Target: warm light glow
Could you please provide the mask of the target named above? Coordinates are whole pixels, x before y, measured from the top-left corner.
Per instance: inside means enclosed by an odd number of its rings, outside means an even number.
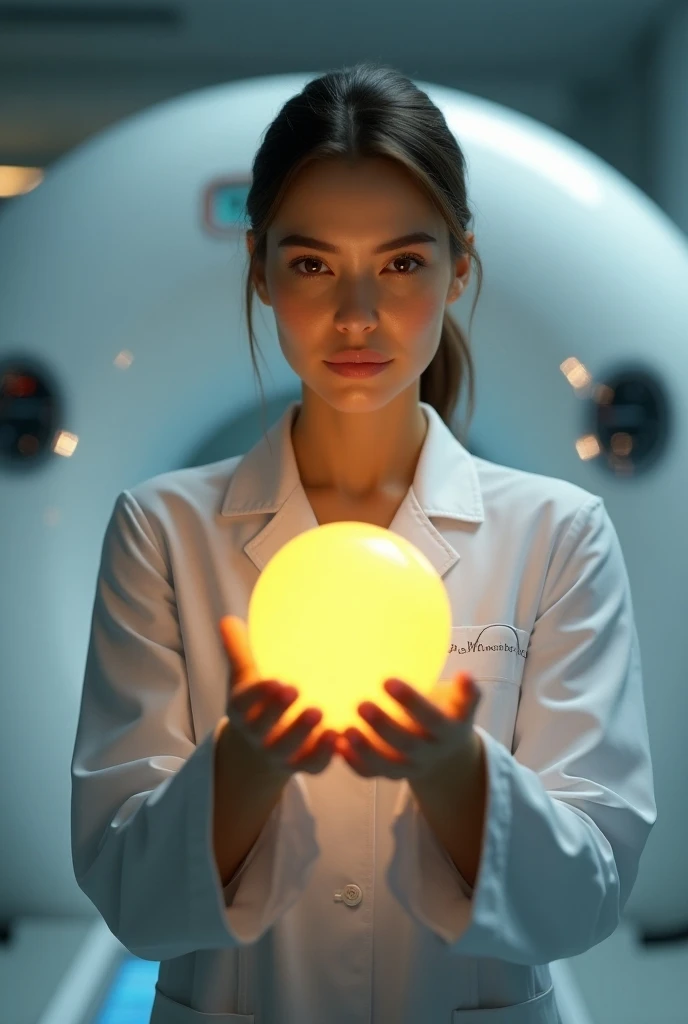
[[[120,369],[127,369],[132,365],[134,358],[132,353],[127,350],[122,350],[115,358],[113,362],[116,367]]]
[[[0,198],[11,198],[33,190],[43,181],[44,175],[41,168],[17,166],[0,165]]]
[[[575,357],[570,357],[560,365],[560,369],[574,389],[578,390],[588,388],[592,381],[592,376],[583,364]]]
[[[66,457],[70,457],[74,452],[78,443],[78,436],[64,431],[60,431],[55,440],[53,447],[55,454]]]
[[[593,399],[600,405],[608,405],[612,403],[616,394],[613,389],[607,385],[603,384],[599,384],[595,387]]]
[[[384,680],[397,676],[429,697],[446,661],[451,635],[451,607],[442,580],[425,556],[413,545],[395,533],[373,525],[357,522],[336,522],[309,530],[286,543],[264,568],[250,597],[247,623],[249,643],[261,679],[272,679],[297,687],[299,695],[280,720],[280,732],[308,706],[318,706],[324,713],[317,732],[332,727],[340,733],[353,724],[382,750],[385,746],[356,711],[360,702],[371,699],[396,720],[409,725],[411,721],[401,707],[383,688]]]
[[[590,434],[580,438],[576,442],[576,450],[581,460],[586,461],[601,455],[601,447],[598,440],[594,435]]]
[[[633,446],[633,439],[631,435],[626,432],[619,431],[614,433],[610,440],[610,447],[614,455],[624,458],[630,456]]]

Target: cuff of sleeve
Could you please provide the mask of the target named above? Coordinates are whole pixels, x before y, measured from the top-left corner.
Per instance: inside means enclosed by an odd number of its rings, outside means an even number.
[[[483,843],[479,868],[474,888],[467,883],[427,822],[407,781],[403,782],[392,820],[392,830],[396,840],[387,873],[387,882],[394,895],[410,916],[431,930],[458,952],[465,953],[464,942],[468,943],[472,924],[493,917],[497,902],[497,890],[505,876],[503,860],[510,817],[508,786],[503,758],[508,753],[497,740],[479,726],[474,726],[484,742],[488,782],[488,792]]]
[[[192,934],[204,936],[203,948],[216,948],[255,943],[296,900],[308,883],[315,862],[321,851],[316,838],[316,824],[305,784],[298,773],[291,776],[257,840],[233,878],[223,888],[214,855],[212,833],[214,756],[214,730],[210,730],[192,758],[197,777],[191,787],[193,796],[188,805],[189,820],[188,831],[191,896]]]

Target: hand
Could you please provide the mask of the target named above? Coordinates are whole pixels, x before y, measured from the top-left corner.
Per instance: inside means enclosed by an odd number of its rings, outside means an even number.
[[[363,702],[358,707],[359,714],[395,754],[387,755],[374,745],[354,726],[338,737],[336,748],[356,773],[367,778],[379,776],[395,779],[419,780],[440,769],[445,762],[460,758],[464,753],[468,757],[479,739],[473,729],[474,716],[481,697],[478,687],[468,673],[460,672],[452,680],[439,684],[434,701],[427,699],[412,686],[399,680],[386,680],[385,688],[415,721],[411,729],[399,724],[372,702]],[[399,688],[399,694],[393,692],[395,683]]]
[[[320,736],[312,734],[322,717],[322,712],[316,708],[307,708],[286,728],[280,727],[279,720],[286,710],[298,697],[298,689],[273,681],[259,680],[247,637],[246,626],[242,619],[227,615],[220,621],[220,629],[231,667],[229,691],[226,713],[230,720],[229,728],[244,742],[247,754],[251,754],[260,773],[290,777],[296,771],[318,774],[326,768],[334,753],[337,734],[334,730],[324,730]]]

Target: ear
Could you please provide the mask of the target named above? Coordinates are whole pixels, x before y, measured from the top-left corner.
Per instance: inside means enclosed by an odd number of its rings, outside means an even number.
[[[454,277],[451,283],[447,297],[447,304],[455,302],[463,293],[468,285],[471,275],[471,269],[470,256],[464,255],[457,260],[455,267]]]
[[[469,253],[463,253],[456,261],[454,269],[454,277],[451,283],[447,299],[447,304],[452,303],[458,299],[463,293],[467,287],[470,281],[472,269],[471,257]],[[471,232],[466,232],[466,240],[472,245],[476,236]]]
[[[264,268],[260,262],[256,262],[253,272],[253,281],[257,294],[264,305],[271,305],[265,279]],[[255,247],[255,236],[252,230],[246,231],[246,245],[250,259],[254,251]]]

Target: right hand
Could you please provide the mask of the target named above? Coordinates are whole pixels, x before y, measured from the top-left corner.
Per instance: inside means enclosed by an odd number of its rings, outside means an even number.
[[[230,720],[229,728],[250,747],[265,772],[287,777],[299,771],[317,775],[327,767],[335,751],[338,735],[334,730],[324,730],[319,737],[311,735],[323,716],[318,708],[307,708],[285,729],[275,728],[284,711],[298,698],[298,689],[273,681],[259,680],[248,640],[246,625],[241,618],[226,615],[220,622],[220,630],[231,666],[228,701],[225,713]]]

